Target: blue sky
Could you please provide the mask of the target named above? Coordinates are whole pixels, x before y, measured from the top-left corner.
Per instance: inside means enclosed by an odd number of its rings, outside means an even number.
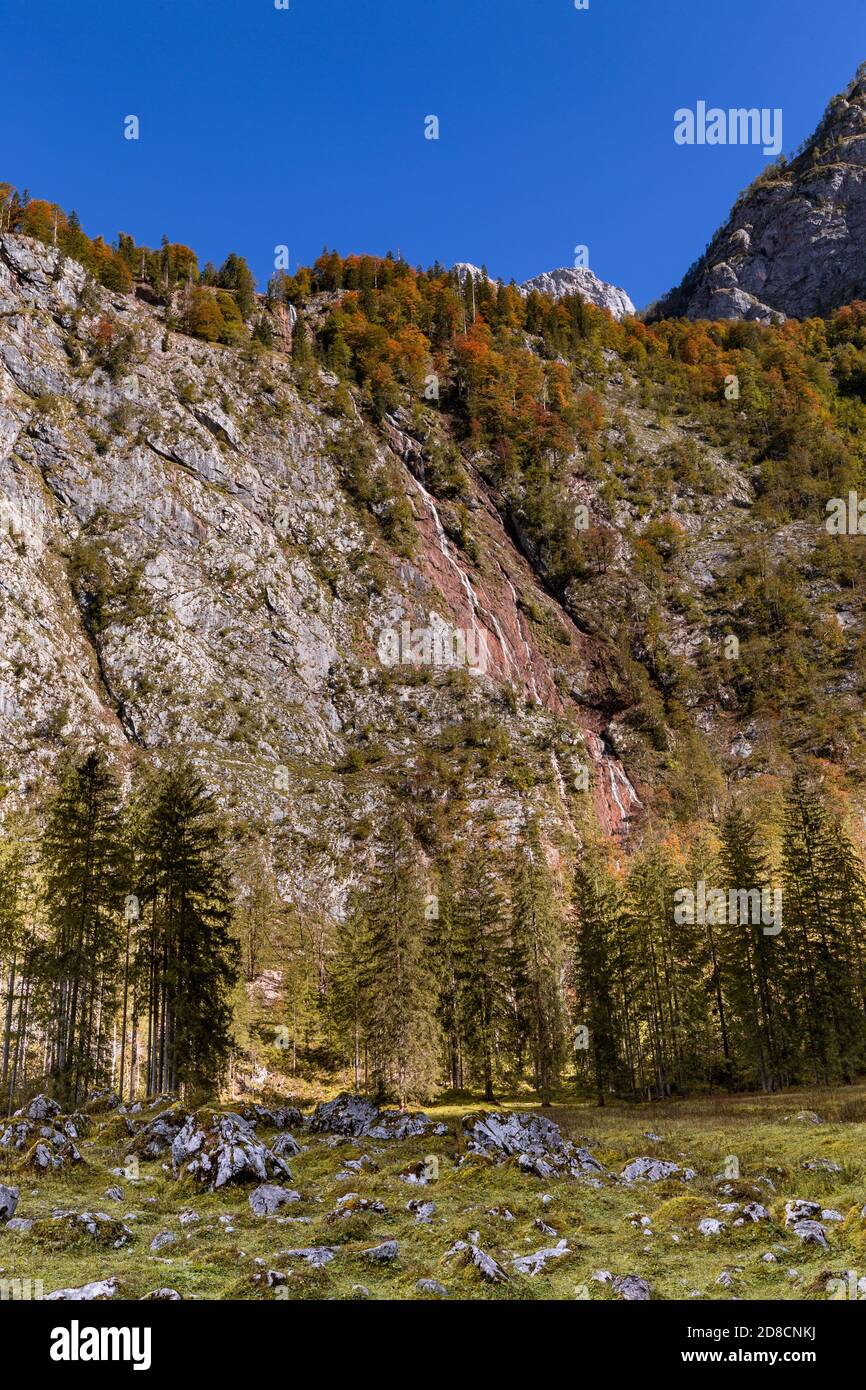
[[[0,135],[0,177],[76,210],[89,233],[126,231],[153,246],[164,232],[218,263],[232,249],[246,255],[262,284],[272,271],[275,245],[288,244],[293,265],[312,261],[325,243],[343,252],[400,250],[413,263],[474,261],[509,280],[573,262],[575,245],[588,245],[590,266],[644,304],[677,282],[726,215],[736,195],[767,162],[756,147],[681,147],[673,141],[674,111],[694,104],[783,108],[785,151],[794,150],[866,56],[865,0],[591,0],[588,11],[576,11],[573,0],[289,0],[289,10],[276,10],[274,0],[38,0],[0,0],[4,53]],[[133,113],[141,119],[140,141],[123,139],[123,119]],[[440,140],[424,140],[424,119],[434,113],[440,120]]]

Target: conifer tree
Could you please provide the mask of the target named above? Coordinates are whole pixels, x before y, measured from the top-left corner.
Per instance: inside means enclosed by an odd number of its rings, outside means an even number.
[[[483,833],[469,849],[462,864],[456,907],[456,925],[458,941],[461,1028],[467,1056],[473,1076],[482,1085],[486,1102],[495,1100],[494,1085],[499,1066],[499,1053],[509,1028],[509,949],[506,908],[496,871],[495,858]]]
[[[617,955],[613,948],[617,919],[622,911],[615,883],[607,871],[598,848],[589,848],[576,865],[573,888],[573,917],[570,946],[570,976],[573,992],[573,1025],[577,1041],[578,1063],[584,1053],[591,1066],[597,1105],[603,1107],[609,1094],[616,1090],[620,1072],[619,1030],[615,1004]]]
[[[534,1084],[545,1107],[550,1104],[552,1091],[559,1079],[564,1037],[560,989],[562,924],[536,822],[529,816],[522,829],[516,849],[512,901],[511,942],[514,1002],[518,1037],[528,1043]]]
[[[327,988],[327,1010],[333,1043],[341,1058],[349,1056],[353,1068],[355,1092],[361,1090],[362,1060],[365,1049],[368,1019],[367,978],[369,947],[368,932],[363,894],[356,889],[350,897],[345,915],[337,926]]]
[[[191,764],[182,760],[146,778],[142,791],[141,836],[139,846],[140,897],[145,927],[139,934],[137,962],[148,1023],[146,1083],[148,1093],[180,1089],[192,1092],[213,1092],[226,1067],[231,1041],[230,996],[238,975],[238,946],[231,933],[232,915],[226,832],[213,797]]]
[[[435,1081],[438,1046],[433,976],[430,970],[420,866],[408,827],[402,819],[394,815],[383,831],[376,869],[364,903],[367,926],[366,996],[371,1062],[375,1093],[380,1100],[394,1094],[402,1111],[410,1098],[428,1096]]]
[[[767,858],[760,848],[757,828],[735,804],[729,809],[723,821],[719,887],[727,892],[723,925],[714,927],[720,943],[720,966],[731,1025],[734,1031],[738,1079],[755,1081],[766,1091],[776,1090],[781,1083],[783,1062],[781,992],[782,944],[777,936],[766,934],[763,921],[744,920],[754,918],[755,912],[747,909],[746,895],[769,890],[771,876]],[[738,910],[730,912],[730,893],[740,894]]]
[[[432,960],[437,992],[437,1014],[443,1042],[447,1083],[452,1090],[463,1090],[463,1040],[461,1022],[460,968],[460,946],[457,907],[452,863],[446,859],[440,867],[435,903],[436,911],[430,934]]]
[[[48,938],[46,956],[51,992],[49,1071],[76,1105],[90,1086],[103,1084],[111,1078],[110,1028],[116,1013],[120,958],[121,919],[126,883],[126,856],[118,785],[102,754],[93,752],[66,768],[47,810],[42,856]]]

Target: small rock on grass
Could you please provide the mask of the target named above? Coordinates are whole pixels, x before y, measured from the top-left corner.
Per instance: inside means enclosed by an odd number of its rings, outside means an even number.
[[[554,1247],[539,1250],[529,1255],[516,1257],[512,1261],[512,1266],[517,1273],[528,1274],[531,1278],[541,1272],[549,1261],[560,1258],[570,1253],[567,1242],[564,1238]]]
[[[0,1185],[0,1223],[9,1221],[14,1216],[19,1198],[19,1188]]]
[[[612,1284],[614,1290],[620,1298],[626,1301],[650,1301],[650,1289],[648,1283],[640,1277],[632,1275],[614,1277]]]
[[[435,1279],[429,1278],[420,1278],[415,1285],[416,1291],[429,1297],[438,1298],[446,1298],[449,1296],[447,1288]]]
[[[361,1256],[368,1261],[380,1264],[390,1263],[398,1257],[398,1242],[394,1240],[387,1240],[374,1247],[364,1250]]]
[[[114,1297],[118,1289],[118,1281],[116,1277],[111,1277],[105,1280],[95,1281],[77,1288],[63,1288],[43,1296],[42,1301],[99,1301]]]
[[[255,1216],[271,1216],[283,1206],[297,1202],[301,1200],[299,1192],[274,1184],[262,1184],[251,1193],[248,1202]]]

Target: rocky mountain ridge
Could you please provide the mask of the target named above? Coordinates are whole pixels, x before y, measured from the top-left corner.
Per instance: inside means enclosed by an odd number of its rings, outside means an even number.
[[[622,289],[599,279],[588,267],[564,267],[539,274],[517,286],[521,294],[527,295],[534,291],[559,300],[569,295],[578,294],[590,303],[610,311],[615,320],[620,320],[636,312],[635,307],[627,293]],[[462,282],[466,275],[471,275],[475,278],[488,278],[483,269],[462,261],[453,267]]]
[[[843,92],[832,100],[816,130],[790,162],[783,159],[768,168],[737,201],[727,222],[715,235],[707,249],[679,285],[654,306],[651,316],[752,320],[764,323],[826,314],[866,295],[863,248],[866,243],[866,64]]]

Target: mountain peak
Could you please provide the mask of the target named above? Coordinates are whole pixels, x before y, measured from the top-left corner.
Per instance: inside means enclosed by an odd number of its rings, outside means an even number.
[[[534,291],[559,299],[575,293],[597,306],[608,309],[614,318],[619,320],[636,312],[633,302],[625,291],[601,280],[590,269],[583,267],[564,267],[542,273],[522,283],[517,289],[525,296]],[[461,285],[469,275],[475,280],[492,278],[483,270],[469,262],[457,262],[453,267]]]

